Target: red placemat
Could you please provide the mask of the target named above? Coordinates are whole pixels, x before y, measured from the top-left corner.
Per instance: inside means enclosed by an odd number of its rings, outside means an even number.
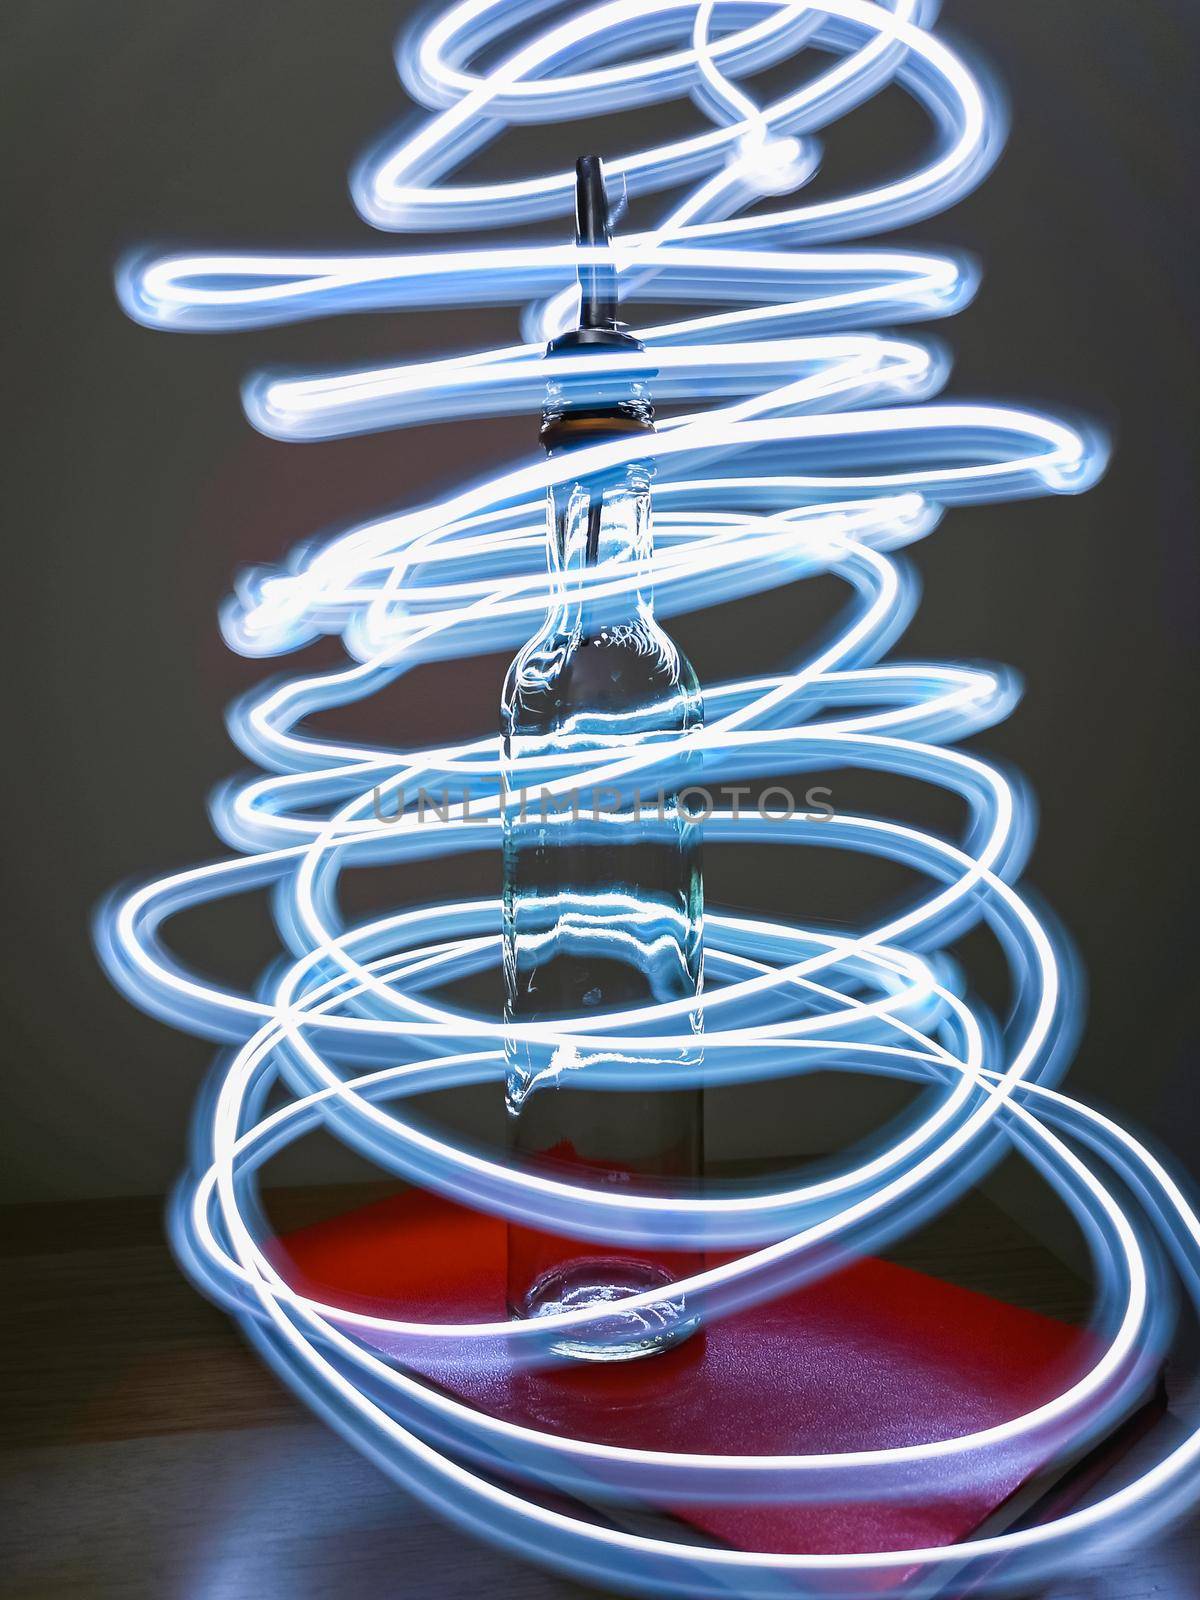
[[[1060,1392],[1085,1366],[1089,1343],[1083,1330],[879,1259],[867,1258],[812,1285],[725,1318],[672,1351],[642,1361],[561,1367],[545,1371],[473,1370],[452,1359],[422,1363],[427,1377],[485,1412],[546,1431],[601,1443],[715,1454],[801,1454],[898,1446],[971,1433],[1019,1416]],[[421,1321],[492,1321],[504,1318],[505,1235],[503,1222],[415,1190],[297,1232],[275,1243],[275,1263],[294,1287],[329,1304]],[[925,1482],[921,1499],[825,1504],[669,1506],[670,1512],[722,1544],[770,1552],[861,1552],[946,1545],[971,1536],[1041,1470],[1045,1462],[1028,1454],[988,1466],[987,1480],[969,1488]],[[899,1587],[907,1575],[899,1571],[879,1588]]]

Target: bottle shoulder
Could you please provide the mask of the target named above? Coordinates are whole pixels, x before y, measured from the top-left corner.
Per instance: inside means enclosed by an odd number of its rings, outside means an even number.
[[[590,635],[547,628],[530,640],[512,661],[506,679],[501,703],[506,725],[533,723],[540,727],[592,710],[614,713],[623,709],[659,714],[664,729],[685,730],[701,724],[702,712],[699,682],[690,661],[651,616],[601,625]]]

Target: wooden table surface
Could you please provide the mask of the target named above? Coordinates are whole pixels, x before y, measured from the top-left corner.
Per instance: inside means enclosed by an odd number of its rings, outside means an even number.
[[[594,1593],[478,1544],[436,1520],[303,1409],[244,1346],[234,1325],[183,1281],[164,1243],[159,1203],[139,1200],[0,1209],[0,1245],[6,1281],[2,1363],[5,1403],[0,1421],[0,1596],[10,1600],[196,1600],[460,1600],[568,1600]],[[1086,1311],[1087,1291],[1060,1263],[985,1199],[974,1196],[891,1253],[897,1260],[1053,1315],[1075,1320]],[[1048,1600],[1187,1600],[1200,1595],[1200,1534],[1194,1521],[1146,1550],[1109,1558],[1047,1593]],[[371,1196],[360,1190],[277,1191],[271,1209],[281,1230],[337,1213]],[[1175,1379],[1171,1411],[1194,1413]]]

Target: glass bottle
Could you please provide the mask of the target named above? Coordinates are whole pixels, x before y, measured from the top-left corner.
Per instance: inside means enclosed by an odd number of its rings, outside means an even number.
[[[502,776],[511,800],[505,811],[503,924],[508,1124],[513,1161],[544,1174],[590,1185],[685,1186],[699,1177],[702,1158],[702,1096],[699,1088],[636,1088],[638,1072],[699,1061],[703,905],[699,819],[684,802],[699,759],[685,750],[670,761],[666,786],[634,776],[596,785],[586,771],[700,730],[702,699],[693,668],[655,620],[648,574],[652,546],[649,466],[637,460],[599,478],[569,479],[548,494],[548,535],[552,596],[547,618],[509,668],[502,699]],[[552,1346],[558,1353],[593,1360],[627,1359],[666,1348],[696,1326],[679,1296],[640,1311],[620,1312],[619,1300],[697,1271],[697,1256],[562,1237],[522,1223],[509,1223],[508,1298],[510,1315],[524,1318],[609,1302],[612,1316]],[[643,384],[626,380],[615,393],[574,378],[549,384],[541,438],[552,456],[611,438],[653,432],[653,410]],[[638,1024],[636,1045],[589,1043],[586,1034],[555,1042],[522,1040],[507,1029],[523,1023],[584,1020],[645,1005],[697,1001],[653,1026]],[[590,307],[585,284],[583,328],[550,348],[641,348],[617,327],[602,298]],[[617,1066],[631,1087],[603,1090],[579,1087],[580,1069],[591,1063]],[[546,790],[548,764],[557,774],[581,773],[581,782],[565,793]],[[588,581],[599,568],[608,597]],[[583,193],[580,234],[585,235],[587,193]]]

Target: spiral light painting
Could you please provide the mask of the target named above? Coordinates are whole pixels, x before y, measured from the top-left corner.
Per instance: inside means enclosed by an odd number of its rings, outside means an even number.
[[[146,327],[203,333],[347,314],[505,303],[522,308],[521,344],[370,370],[251,376],[243,395],[250,422],[276,439],[306,441],[462,418],[536,414],[545,390],[545,341],[572,324],[576,268],[596,253],[570,244],[571,168],[478,183],[459,172],[512,126],[612,115],[615,143],[645,105],[690,98],[709,125],[672,143],[608,154],[609,181],[659,221],[614,243],[623,314],[646,350],[559,357],[559,371],[603,385],[645,376],[669,414],[657,434],[512,466],[440,499],[361,524],[242,579],[221,620],[228,646],[250,657],[290,655],[326,634],[341,638],[344,664],[276,680],[231,709],[231,732],[259,772],[218,792],[212,810],[227,856],[114,897],[99,913],[96,938],[111,977],[138,1006],[225,1047],[197,1113],[192,1159],[171,1211],[176,1249],[198,1286],[229,1309],[286,1382],[385,1471],[445,1517],[548,1568],[640,1595],[870,1594],[899,1571],[929,1594],[965,1574],[991,1587],[1030,1586],[1152,1532],[1196,1499],[1200,1433],[1174,1440],[1140,1476],[1050,1522],[939,1549],[793,1555],[704,1547],[575,1516],[537,1494],[544,1485],[605,1505],[918,1498],[1101,1438],[1161,1366],[1180,1285],[1196,1298],[1200,1223],[1178,1179],[1131,1133],[1060,1089],[1079,1026],[1078,984],[1068,943],[1018,887],[1033,835],[1029,801],[1011,779],[958,743],[1006,717],[1018,692],[1004,671],[889,658],[917,603],[903,548],[944,529],[956,505],[1085,491],[1105,468],[1103,437],[1030,409],[940,399],[950,368],[942,343],[892,330],[953,315],[978,287],[967,259],[865,241],[943,212],[984,180],[1003,143],[1004,113],[995,89],[940,38],[927,0],[615,0],[585,8],[538,0],[460,0],[401,40],[399,76],[426,114],[354,168],[353,203],[377,230],[471,236],[433,251],[130,257],[118,270],[121,304]],[[682,1198],[560,1182],[453,1139],[405,1109],[411,1095],[503,1079],[501,1019],[440,1001],[445,986],[500,961],[500,788],[497,732],[439,748],[397,749],[347,743],[308,726],[436,661],[518,647],[547,611],[542,502],[550,484],[653,455],[658,609],[676,615],[823,574],[846,591],[837,627],[781,673],[705,684],[705,784],[853,770],[897,774],[957,797],[965,822],[955,838],[872,814],[768,816],[714,809],[704,829],[721,846],[769,845],[796,889],[793,922],[707,910],[702,1084],[732,1086],[815,1071],[897,1078],[920,1087],[915,1113],[810,1182],[729,1186]],[[595,1240],[737,1253],[682,1286],[706,1320],[779,1294],[916,1228],[1016,1148],[1078,1219],[1092,1255],[1095,1296],[1089,1369],[1037,1410],[973,1435],[845,1453],[722,1457],[597,1445],[498,1420],[421,1381],[423,1361],[451,1349],[471,1363],[544,1363],[549,1338],[599,1312],[491,1324],[431,1324],[349,1312],[305,1296],[274,1265],[256,1186],[267,1158],[321,1126],[387,1172],[476,1208]],[[807,199],[838,120],[889,88],[909,96],[927,122],[928,156],[874,188]],[[220,986],[171,953],[169,922],[198,904],[268,892],[281,953],[252,994]],[[802,852],[852,851],[903,865],[923,886],[876,924],[837,934],[804,924]],[[363,867],[473,852],[489,894],[356,922],[343,907],[344,875]],[[586,773],[546,770],[550,794],[584,781],[622,791],[670,781],[681,751],[660,745]],[[947,950],[976,926],[995,940],[1008,970],[1008,1008],[993,1015]],[[652,1021],[660,1044],[672,1007],[597,1021],[626,1044]],[[408,799],[423,786],[467,797],[447,819],[418,818]],[[701,310],[646,326],[638,301]],[[602,594],[635,580],[599,564],[587,580]],[[551,242],[507,242],[504,229],[532,224]],[[622,1092],[620,1068],[599,1066],[592,1087]]]

